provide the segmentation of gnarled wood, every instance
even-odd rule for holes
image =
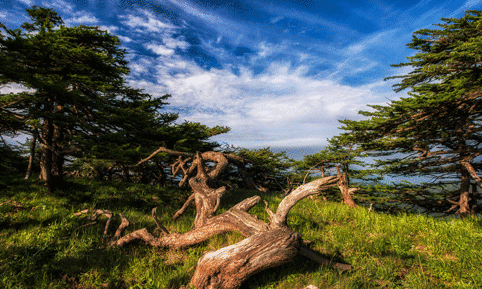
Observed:
[[[301,235],[284,227],[274,229],[256,234],[236,244],[211,252],[205,253],[199,260],[194,274],[191,280],[191,284],[197,288],[207,288],[211,289],[222,288],[239,288],[242,283],[251,276],[256,273],[291,261],[298,253],[301,243]]]
[[[304,198],[309,196],[318,194],[322,191],[328,188],[337,184],[338,177],[334,176],[329,177],[321,178],[299,187],[284,198],[279,205],[276,214],[272,218],[270,226],[272,228],[274,228],[282,226],[286,226],[286,221],[287,215],[291,208],[298,202]]]
[[[200,243],[216,235],[231,231],[237,231],[246,236],[250,236],[257,232],[268,230],[268,225],[254,216],[246,212],[260,201],[260,196],[255,196],[244,200],[222,214],[211,218],[202,226],[182,234],[174,232],[169,234],[165,234],[159,238],[155,237],[144,228],[128,234],[112,243],[113,245],[122,246],[137,240],[142,240],[151,245],[157,247],[179,248],[192,246]]]
[[[123,220],[111,245],[123,246],[134,241],[141,240],[155,247],[181,248],[198,244],[216,235],[231,231],[237,231],[248,238],[238,243],[212,252],[205,253],[200,259],[190,283],[197,288],[238,288],[244,281],[257,272],[289,262],[300,252],[305,256],[320,263],[334,267],[337,265],[301,247],[302,241],[301,236],[287,227],[286,223],[287,215],[292,207],[303,198],[320,193],[321,191],[337,184],[339,178],[335,176],[322,178],[299,187],[283,199],[279,205],[276,213],[270,210],[266,204],[266,209],[270,216],[270,224],[265,223],[247,212],[260,201],[261,197],[255,196],[244,200],[222,214],[214,216],[221,197],[226,191],[224,187],[217,189],[209,188],[208,181],[217,174],[211,174],[204,169],[202,155],[196,154],[193,163],[198,167],[197,175],[188,180],[194,193],[180,211],[184,211],[189,203],[195,202],[197,211],[196,219],[192,230],[182,234],[175,232],[171,233],[157,221],[154,209],[152,214],[157,227],[164,233],[157,238],[144,228],[120,237],[124,228],[128,225],[127,219]],[[97,210],[96,214],[113,214],[108,211]],[[337,268],[347,270],[350,265],[345,265]]]
[[[360,189],[356,188],[353,188],[349,189],[348,186],[348,181],[346,173],[341,173],[338,167],[337,166],[338,186],[339,188],[343,197],[345,203],[350,207],[355,207],[357,206],[352,197],[352,194],[356,191]]]

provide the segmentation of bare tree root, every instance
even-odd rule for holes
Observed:
[[[109,236],[107,234],[113,217],[113,213],[111,211],[107,210],[96,209],[94,210],[86,209],[84,210],[74,214],[74,216],[79,216],[83,214],[86,214],[90,212],[93,213],[93,216],[89,218],[92,222],[89,223],[81,226],[77,228],[77,230],[84,227],[97,224],[97,218],[102,215],[108,218],[104,229],[103,236],[103,238],[108,238]],[[119,214],[119,215],[121,219],[121,223],[114,234],[113,238],[116,239],[120,238],[120,237],[129,224],[129,222],[127,218],[121,214]]]
[[[217,152],[208,152],[192,154],[171,151],[161,147],[157,152],[166,152],[180,157],[173,167],[174,172],[181,170],[185,174],[180,184],[189,183],[193,193],[178,212],[174,215],[173,220],[183,214],[188,206],[194,203],[196,207],[196,215],[193,225],[193,229],[185,233],[169,232],[159,221],[156,216],[156,207],[152,212],[152,216],[157,228],[163,233],[157,238],[145,228],[130,233],[121,237],[123,231],[128,224],[127,218],[123,221],[110,244],[114,246],[123,246],[132,242],[141,240],[154,247],[179,248],[193,246],[219,234],[232,231],[236,231],[247,237],[243,241],[215,251],[205,253],[199,260],[194,274],[190,283],[197,288],[238,288],[244,281],[257,272],[289,262],[298,254],[302,255],[321,264],[342,270],[351,270],[351,266],[330,261],[302,246],[303,242],[300,234],[289,229],[287,225],[287,216],[292,207],[304,198],[318,194],[330,187],[337,185],[344,185],[342,175],[321,178],[301,186],[286,195],[274,213],[265,201],[265,204],[269,217],[269,223],[260,220],[247,212],[262,199],[258,196],[247,198],[220,215],[215,215],[222,197],[226,191],[225,186],[214,190],[210,186],[228,164],[228,158],[238,161],[235,156],[227,155]],[[105,210],[94,210],[94,220],[101,215],[105,215],[108,219],[104,232],[105,237],[112,218],[112,212]],[[209,168],[203,163],[207,161],[216,163],[215,168]],[[146,161],[156,154],[153,154],[140,162]],[[187,166],[188,160],[192,165]],[[78,213],[87,213],[89,210]],[[347,188],[346,194],[350,196]]]

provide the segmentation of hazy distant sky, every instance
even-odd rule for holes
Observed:
[[[382,81],[386,77],[406,73],[410,70],[393,68],[389,65],[403,62],[414,52],[404,46],[410,41],[414,31],[430,27],[444,17],[461,18],[466,10],[482,8],[482,0],[387,0],[365,1],[241,0],[157,0],[121,1],[0,0],[0,22],[14,29],[27,20],[25,8],[34,5],[54,8],[69,26],[82,25],[97,26],[118,36],[127,52],[131,70],[129,83],[155,96],[172,94],[168,110],[178,112],[181,120],[188,120],[210,125],[225,125],[231,127],[232,131],[215,139],[218,141],[249,148],[268,147],[285,150],[293,157],[315,152],[325,145],[327,139],[339,133],[339,119],[359,119],[357,112],[366,108],[366,104],[381,104],[405,94],[392,92],[393,81]]]

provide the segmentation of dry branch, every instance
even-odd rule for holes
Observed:
[[[277,228],[275,229],[259,233],[240,242],[230,246],[222,248],[216,251],[205,253],[199,260],[194,274],[191,280],[191,284],[197,288],[239,288],[242,283],[251,276],[256,273],[291,261],[298,253],[301,243],[301,235],[286,228]]]
[[[194,192],[182,207],[174,216],[175,218],[182,214],[191,203],[195,203],[197,213],[192,230],[184,233],[170,232],[158,221],[155,207],[152,212],[152,216],[157,226],[164,234],[157,238],[144,228],[120,237],[128,222],[124,217],[111,245],[122,246],[135,241],[142,240],[152,246],[159,247],[178,248],[191,246],[202,242],[216,235],[231,231],[239,232],[248,238],[238,243],[212,252],[205,253],[200,259],[190,283],[197,288],[238,288],[244,281],[257,272],[289,262],[300,252],[305,256],[320,263],[340,269],[347,270],[348,267],[339,266],[301,247],[302,241],[301,236],[287,227],[286,220],[290,209],[305,197],[318,194],[322,191],[339,183],[339,176],[321,178],[299,187],[284,198],[279,205],[276,213],[270,210],[266,202],[266,209],[270,217],[270,225],[260,220],[247,212],[262,199],[258,196],[245,199],[220,215],[213,216],[219,205],[220,199],[226,191],[225,187],[214,189],[209,187],[209,183],[217,177],[227,165],[227,158],[220,153],[208,152],[194,156],[189,171],[197,170],[197,175],[189,178],[189,184]],[[104,233],[105,237],[112,217],[112,212],[105,210],[95,210],[94,220],[100,215],[105,215],[109,218]],[[204,164],[205,160],[216,162],[216,168],[208,172]],[[87,209],[77,214],[88,213]],[[179,158],[179,165],[183,161]]]
[[[246,199],[222,214],[211,218],[202,226],[182,234],[174,232],[162,236],[158,238],[155,237],[144,228],[128,234],[113,243],[113,245],[122,246],[137,240],[142,240],[151,245],[157,247],[179,248],[192,246],[202,242],[216,235],[231,231],[237,231],[246,236],[250,236],[256,232],[268,230],[268,225],[254,216],[246,212],[260,201],[260,196],[255,196],[250,198]]]
[[[340,190],[343,197],[345,203],[350,207],[355,207],[357,206],[352,197],[353,193],[359,189],[355,188],[349,189],[348,186],[348,181],[346,173],[341,173],[341,172],[337,165],[336,169],[337,169],[338,182],[338,186]]]
[[[309,196],[318,194],[324,190],[337,184],[338,178],[339,177],[331,176],[329,177],[321,178],[299,187],[292,192],[283,199],[279,205],[276,213],[273,217],[270,227],[273,228],[281,226],[286,226],[286,221],[287,215],[291,208],[298,202],[304,198]]]

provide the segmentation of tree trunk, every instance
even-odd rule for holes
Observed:
[[[199,243],[213,236],[230,231],[237,231],[248,238],[238,243],[212,252],[205,253],[200,259],[190,283],[197,288],[238,288],[243,282],[254,274],[261,271],[290,261],[300,252],[302,241],[299,234],[289,229],[287,225],[287,216],[291,208],[304,198],[318,194],[322,191],[339,183],[339,177],[333,176],[319,179],[299,187],[285,197],[280,203],[276,212],[271,211],[266,202],[266,209],[270,223],[265,223],[247,212],[251,208],[259,202],[261,198],[256,196],[244,200],[220,215],[214,216],[222,196],[226,191],[225,187],[214,189],[209,186],[219,175],[228,164],[226,155],[218,152],[210,152],[191,154],[171,151],[161,147],[156,153],[162,151],[181,156],[171,168],[174,176],[181,169],[184,174],[180,187],[187,181],[192,188],[193,193],[178,212],[174,215],[174,219],[181,215],[191,203],[196,203],[196,215],[192,230],[182,234],[175,232],[171,233],[160,224],[153,213],[154,221],[163,234],[159,237],[155,237],[144,228],[133,232],[113,241],[112,245],[122,246],[136,240],[142,240],[153,246],[175,248],[191,246]],[[336,265],[316,254],[310,254],[309,249],[303,249],[303,255],[325,265]],[[210,170],[204,165],[204,161],[216,162],[216,167]],[[351,266],[347,265],[338,267],[350,271]],[[155,153],[141,161],[138,165],[150,159]],[[191,177],[196,169],[198,174]],[[188,160],[192,163],[186,168]],[[188,158],[183,160],[181,155]]]
[[[482,180],[477,174],[475,170],[471,164],[467,161],[462,161],[461,163],[464,167],[470,174],[472,177],[476,182],[478,186],[482,188]]]
[[[459,191],[460,193],[460,198],[458,203],[459,207],[459,211],[458,211],[461,217],[464,217],[469,215],[472,214],[472,211],[469,204],[470,200],[470,192],[469,194],[470,186],[470,175],[468,171],[463,168],[461,168],[461,183]]]
[[[59,183],[63,181],[63,172],[64,156],[61,152],[64,140],[64,136],[63,129],[57,125],[54,124],[53,127],[52,146],[51,144],[52,150],[52,176],[55,182]],[[57,106],[57,111],[61,110],[61,106]]]
[[[350,207],[355,207],[357,206],[351,196],[354,191],[358,190],[358,188],[354,188],[350,189],[348,187],[348,178],[346,172],[342,174],[337,166],[338,184],[339,188],[343,197],[345,203]]]
[[[55,192],[55,184],[52,173],[52,162],[53,156],[52,152],[53,146],[53,125],[51,120],[45,119],[42,128],[42,136],[41,140],[42,150],[40,161],[40,168],[41,170],[40,179],[46,182],[49,192]]]
[[[237,231],[248,237],[259,231],[264,231],[268,229],[268,225],[250,214],[246,212],[259,202],[260,196],[254,196],[241,202],[222,214],[208,219],[202,227],[195,228],[183,234],[174,232],[169,234],[166,234],[156,238],[145,229],[141,229],[128,234],[114,242],[113,245],[121,246],[140,239],[153,246],[157,247],[180,248],[192,246],[200,243],[216,235],[232,231]]]
[[[289,262],[301,251],[301,236],[287,227],[286,222],[289,211],[298,202],[308,196],[315,195],[328,188],[337,184],[338,178],[333,176],[314,181],[299,187],[290,194],[285,197],[279,205],[276,214],[267,208],[270,224],[265,223],[247,212],[260,201],[261,197],[257,196],[246,199],[220,215],[216,216],[198,212],[200,221],[195,222],[195,228],[183,234],[174,232],[170,233],[155,220],[158,226],[164,234],[159,237],[155,237],[144,228],[128,234],[113,242],[112,245],[122,246],[136,240],[142,240],[153,246],[175,248],[191,246],[206,240],[213,236],[230,231],[237,231],[244,235],[247,239],[228,247],[204,254],[199,261],[190,283],[197,288],[237,288],[247,279],[257,272]],[[351,270],[351,266],[343,265],[327,260],[305,248],[301,254],[317,262],[344,270]],[[196,197],[190,196],[191,201]]]
[[[130,182],[130,177],[129,168],[123,164],[121,165],[123,180],[126,182]]]
[[[29,179],[32,173],[33,169],[33,165],[35,158],[36,149],[37,137],[37,133],[34,132],[33,135],[30,146],[30,153],[28,166],[25,178],[23,179],[27,180]]]
[[[256,234],[236,244],[203,254],[199,260],[194,274],[191,280],[191,284],[197,288],[207,288],[211,289],[222,288],[237,288],[252,275],[264,270],[289,262],[298,254],[301,246],[301,235],[284,227],[278,228]]]
[[[54,181],[58,184],[63,182],[63,167],[65,160],[64,155],[60,153],[56,152],[55,151],[52,155],[52,174]]]
[[[55,187],[54,180],[52,174],[52,154],[51,150],[44,148],[43,147],[40,162],[41,172],[40,176],[41,180],[45,181],[48,187],[48,191],[51,193],[55,191]]]
[[[167,177],[165,172],[164,171],[164,167],[160,164],[156,162],[156,167],[157,167],[159,172],[159,176],[156,178],[155,182],[161,184],[161,186],[166,187],[167,184],[166,183]]]

